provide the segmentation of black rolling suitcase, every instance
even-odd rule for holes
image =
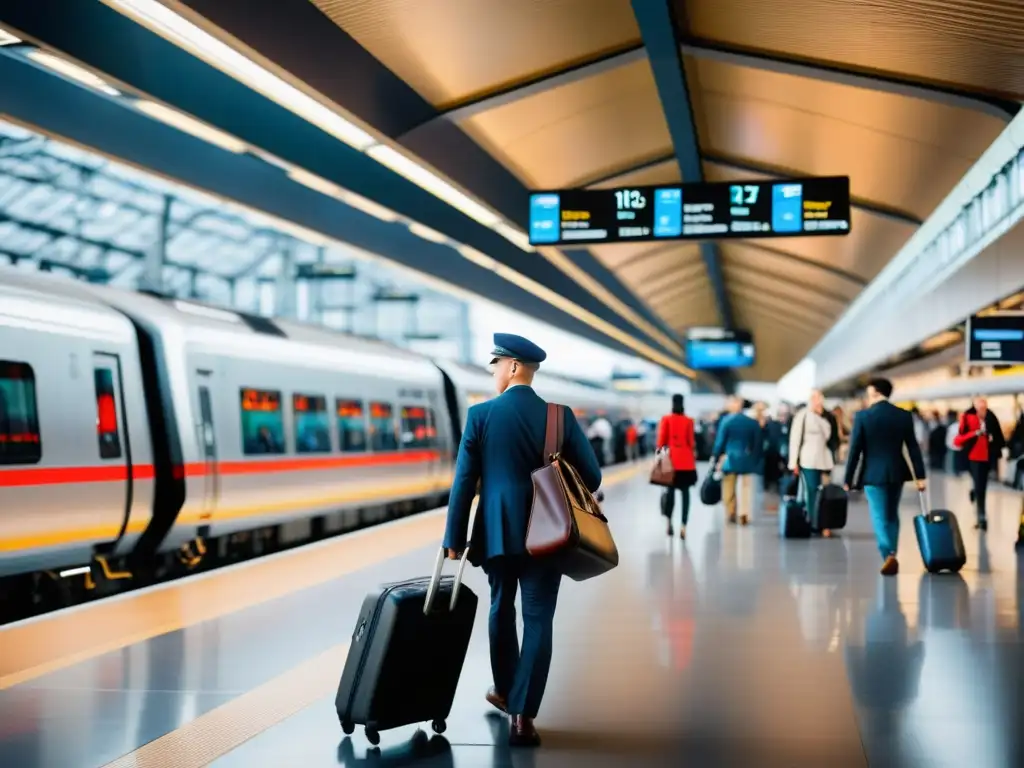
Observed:
[[[785,498],[780,506],[779,517],[780,536],[787,539],[810,538],[812,533],[806,510],[805,505],[794,498]]]
[[[840,530],[846,526],[848,513],[848,495],[841,486],[833,484],[821,486],[817,495],[817,525],[822,530]]]
[[[438,555],[433,576],[413,579],[384,586],[365,599],[357,621],[336,697],[336,709],[344,734],[351,734],[356,724],[364,725],[367,740],[376,746],[380,740],[379,731],[430,720],[435,733],[444,733],[467,651],[477,610],[478,598],[470,588],[461,585],[468,545],[454,577],[441,577],[446,552],[443,548]]]

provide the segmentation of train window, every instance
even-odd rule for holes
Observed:
[[[363,401],[338,398],[336,402],[336,414],[339,436],[340,448],[342,452],[362,452],[367,450],[366,441],[366,428]]]
[[[372,451],[390,451],[397,450],[398,444],[396,430],[393,415],[393,408],[391,404],[382,402],[370,402],[370,442]]]
[[[318,395],[293,394],[293,408],[296,451],[300,453],[326,453],[331,451],[330,426],[330,419],[328,414],[326,397]]]
[[[104,459],[114,459],[121,458],[122,452],[119,432],[117,404],[114,388],[114,380],[113,371],[109,368],[97,366],[94,370],[94,376],[97,410],[97,431],[100,457]]]
[[[242,446],[245,455],[268,454],[281,454],[285,452],[283,417],[281,409],[281,392],[246,388],[241,388],[240,395]]]
[[[407,406],[401,407],[401,444],[403,449],[412,449],[429,447],[435,444],[436,436],[435,427],[429,409],[419,406]]]
[[[0,360],[0,464],[26,464],[39,462],[41,458],[41,439],[39,427],[34,373],[30,365],[25,363]]]

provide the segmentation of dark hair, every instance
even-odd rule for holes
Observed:
[[[677,414],[684,414],[684,397],[680,394],[676,394],[672,396],[672,413]]]
[[[951,409],[947,411],[947,417],[953,419],[958,419],[959,415],[957,411],[953,409]]]
[[[888,379],[882,378],[877,378],[869,381],[868,386],[873,388],[881,395],[886,398],[890,397],[893,391],[893,385]]]

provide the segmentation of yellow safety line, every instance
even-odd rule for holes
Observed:
[[[87,608],[71,612],[59,612],[28,624],[0,629],[0,691],[13,686],[107,653],[314,586],[403,555],[438,540],[443,531],[443,509],[402,519],[387,526],[366,528],[357,535],[343,535],[316,544],[285,551],[264,559],[254,559],[234,567],[211,571],[196,578],[187,578],[113,601],[101,600]],[[606,473],[602,487],[609,487],[649,469],[645,462]]]
[[[107,764],[102,768],[201,768],[336,690],[350,643],[343,643],[287,671],[258,687],[200,716],[181,727]]]

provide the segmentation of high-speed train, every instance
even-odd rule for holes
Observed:
[[[444,504],[468,406],[493,395],[493,379],[482,369],[430,359],[399,348],[317,327],[0,267],[0,578],[0,595],[19,593],[48,580],[65,583],[80,573],[86,588],[134,586],[204,562],[233,560]],[[536,383],[538,394],[571,407],[581,416],[604,411],[611,419],[632,417],[635,403],[627,394],[580,385],[541,373]]]

